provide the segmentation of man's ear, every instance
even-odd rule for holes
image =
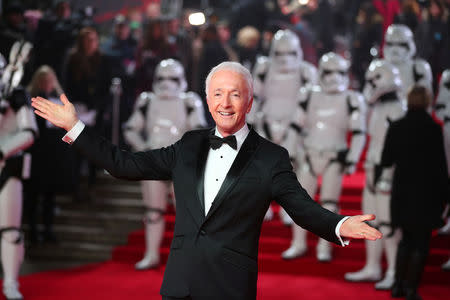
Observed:
[[[249,103],[246,113],[248,114],[251,110],[253,102],[253,96],[248,100],[249,102]]]

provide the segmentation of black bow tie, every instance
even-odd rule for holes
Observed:
[[[235,136],[234,135],[230,135],[224,138],[221,138],[215,135],[210,135],[209,138],[210,145],[213,150],[220,148],[224,142],[225,143],[228,144],[230,147],[236,150],[237,150],[237,141]]]

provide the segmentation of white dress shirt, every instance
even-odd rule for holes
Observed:
[[[219,190],[223,183],[228,172],[250,131],[247,125],[244,125],[241,129],[234,134],[237,141],[237,150],[234,149],[225,143],[219,148],[214,150],[210,148],[205,166],[204,181],[204,198],[205,214],[206,216]],[[215,133],[216,136],[224,138],[216,128]]]
[[[206,162],[204,178],[204,190],[205,212],[206,216],[220,188],[223,183],[228,172],[250,131],[247,125],[246,125],[234,134],[237,141],[237,150],[235,150],[225,143],[219,148],[214,150],[210,148]],[[72,144],[83,130],[85,126],[84,123],[79,120],[71,130],[66,133],[62,140],[67,143]],[[337,225],[335,229],[335,233],[343,247],[349,244],[348,240],[343,241],[339,233],[342,223],[350,217],[344,217]],[[216,136],[223,137],[216,128],[215,133]]]

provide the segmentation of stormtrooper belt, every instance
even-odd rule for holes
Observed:
[[[22,179],[23,164],[23,155],[18,155],[20,156],[16,156],[9,158],[5,161],[5,165],[1,171],[0,176],[0,191],[6,183],[9,178],[11,177],[15,177],[19,179]]]

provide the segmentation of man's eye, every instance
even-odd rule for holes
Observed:
[[[234,97],[240,97],[240,95],[238,94],[233,94]]]
[[[215,97],[222,95],[219,93],[215,93],[214,96],[217,96]]]

